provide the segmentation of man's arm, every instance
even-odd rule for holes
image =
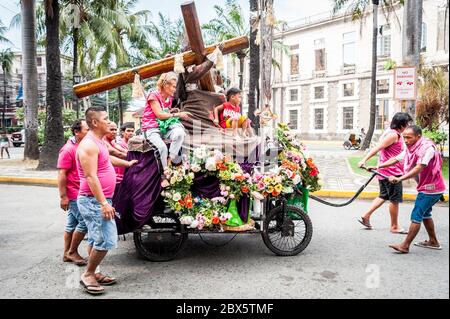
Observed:
[[[389,179],[390,182],[395,184],[411,178],[413,178],[420,174],[422,171],[426,166],[427,165],[421,164],[417,164],[411,171],[404,175],[400,177],[390,176]]]
[[[59,169],[58,174],[58,186],[60,197],[60,207],[65,211],[67,211],[69,207],[69,200],[67,196],[67,176],[68,170],[66,169]]]
[[[358,163],[358,167],[362,168],[363,167],[365,166],[366,162],[374,156],[380,151],[388,147],[397,141],[397,135],[393,134],[390,134],[387,136],[375,147]]]
[[[126,153],[122,152],[118,149],[112,146],[108,143],[105,143],[107,147],[108,151],[111,156],[113,156],[121,158],[126,158]]]
[[[78,147],[78,157],[88,184],[92,193],[96,199],[101,205],[102,214],[104,219],[108,220],[110,219],[114,219],[115,211],[113,207],[107,202],[97,175],[98,165],[98,160],[99,150],[96,144],[90,141],[86,141],[86,142]]]
[[[110,159],[113,166],[118,167],[124,167],[128,168],[138,163],[138,160],[127,161],[113,156],[110,156]]]
[[[222,112],[224,107],[223,104],[220,105],[214,108],[214,123],[217,125],[219,125],[219,112]]]

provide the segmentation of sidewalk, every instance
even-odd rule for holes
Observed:
[[[314,194],[321,197],[338,198],[351,198],[368,179],[368,177],[363,176],[353,173],[347,162],[346,157],[338,154],[330,154],[328,155],[315,155],[315,160],[316,164],[319,168],[324,179],[324,185],[321,191]],[[57,186],[57,170],[45,171],[35,171],[39,161],[25,161],[18,159],[12,159],[10,160],[4,160],[0,161],[0,183],[10,183],[28,185],[34,185]],[[359,198],[371,199],[378,196],[378,183],[375,178],[366,188]],[[410,181],[404,183],[404,198],[407,200],[414,200],[417,194],[414,182]],[[446,199],[448,200],[448,183]]]

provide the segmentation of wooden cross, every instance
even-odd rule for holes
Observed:
[[[113,89],[123,85],[133,83],[135,74],[138,73],[142,79],[158,76],[163,73],[173,71],[175,56],[154,62],[128,70],[83,83],[74,86],[74,91],[78,98],[82,98],[105,91]],[[183,57],[185,67],[195,64],[197,65],[202,63],[207,55],[213,52],[218,45],[216,44],[205,48],[195,5],[194,0],[181,5],[182,12],[189,41],[192,51],[184,52]],[[223,54],[228,54],[241,51],[249,47],[249,41],[247,36],[243,36],[224,42]],[[214,92],[214,87],[210,71],[200,81],[201,89]]]

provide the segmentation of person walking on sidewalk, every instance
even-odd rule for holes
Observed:
[[[412,178],[416,178],[418,195],[411,216],[411,223],[408,235],[401,244],[388,246],[403,254],[409,253],[409,249],[411,244],[419,232],[422,222],[424,223],[429,239],[422,242],[415,243],[416,246],[438,250],[442,249],[435,232],[435,226],[432,217],[432,208],[442,197],[446,188],[442,172],[442,157],[436,145],[429,139],[422,137],[422,129],[418,126],[414,125],[407,128],[403,134],[407,149],[398,156],[380,165],[382,168],[391,166],[404,161],[406,174],[400,177],[390,176],[389,181],[394,184],[398,184],[405,180]]]
[[[79,209],[88,229],[88,242],[89,258],[86,270],[81,277],[80,283],[88,293],[96,295],[104,292],[102,285],[111,285],[117,283],[115,278],[95,272],[109,250],[117,247],[117,230],[115,220],[116,213],[111,203],[116,183],[116,174],[112,165],[130,167],[138,161],[125,161],[110,155],[103,139],[110,131],[110,122],[106,110],[101,107],[91,107],[86,112],[86,121],[90,131],[79,145],[77,152],[77,165],[80,177],[80,188],[77,202]]]
[[[87,228],[78,208],[76,200],[78,195],[80,181],[76,161],[76,152],[79,144],[88,132],[89,128],[84,120],[76,120],[73,124],[71,128],[73,135],[61,149],[59,155],[57,166],[58,170],[58,185],[60,197],[60,207],[67,212],[67,218],[66,227],[64,235],[64,249],[63,262],[72,262],[79,266],[85,266],[88,262],[79,255],[78,248],[87,233]]]
[[[379,153],[379,157],[378,164],[383,163],[401,154],[405,147],[403,138],[401,134],[409,125],[413,120],[409,114],[401,112],[394,115],[389,129],[384,132],[380,139],[379,144],[368,153],[357,165],[361,168],[366,167],[366,162],[374,156]],[[378,176],[380,190],[379,195],[372,203],[369,209],[358,221],[368,229],[373,229],[370,220],[373,213],[387,201],[390,201],[389,208],[391,223],[390,232],[398,234],[405,234],[408,232],[399,227],[398,220],[399,205],[403,200],[403,190],[402,183],[393,184],[387,179]],[[403,175],[403,166],[400,162],[388,168],[380,169],[380,173],[389,176],[399,176]]]
[[[10,159],[9,147],[11,146],[11,142],[9,137],[7,135],[6,131],[5,131],[1,134],[0,139],[1,158],[2,160],[3,158],[3,156],[4,150],[8,156],[8,159]]]

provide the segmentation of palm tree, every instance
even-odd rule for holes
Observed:
[[[235,38],[241,36],[248,36],[250,32],[249,26],[244,17],[240,6],[236,0],[226,0],[224,8],[215,4],[214,9],[217,16],[208,23],[203,25],[202,27],[210,37],[216,41],[223,41]],[[243,50],[236,53],[236,55],[240,61],[239,82],[239,88],[243,90],[243,77],[245,58],[247,54],[247,50]]]
[[[36,45],[36,29],[35,0],[21,0],[21,13],[22,35],[22,52],[23,80],[24,107],[25,109],[25,142],[24,159],[32,159],[34,160],[39,158],[38,138],[37,134],[38,126],[37,112],[38,114],[38,89],[37,85],[38,81],[37,72]]]
[[[376,87],[377,65],[377,48],[378,26],[378,15],[380,0],[334,0],[333,13],[337,13],[342,9],[347,6],[347,11],[350,12],[353,20],[363,19],[366,11],[372,3],[373,26],[372,35],[372,58],[371,81],[370,117],[369,122],[369,128],[365,139],[362,146],[362,150],[365,150],[369,148],[375,130],[376,116]],[[396,2],[403,3],[403,0],[398,1],[394,0],[381,0],[381,7],[387,18],[389,18],[391,11],[391,9]]]
[[[11,43],[9,39],[7,39],[4,35],[8,30],[8,28],[4,26],[1,20],[0,21],[0,43]]]
[[[57,163],[59,149],[64,145],[64,131],[62,121],[62,108],[63,104],[62,79],[60,57],[60,48],[59,25],[60,8],[58,0],[45,0],[45,7],[46,41],[46,66],[47,70],[46,87],[46,110],[45,137],[43,146],[41,151],[38,168],[43,170],[48,169],[55,168]]]
[[[6,127],[5,116],[7,101],[6,94],[7,96],[6,89],[6,80],[7,76],[10,76],[11,72],[11,70],[14,58],[14,54],[9,48],[4,50],[0,51],[0,62],[3,73],[3,80],[4,88],[3,101],[2,122],[2,127],[5,131]]]

